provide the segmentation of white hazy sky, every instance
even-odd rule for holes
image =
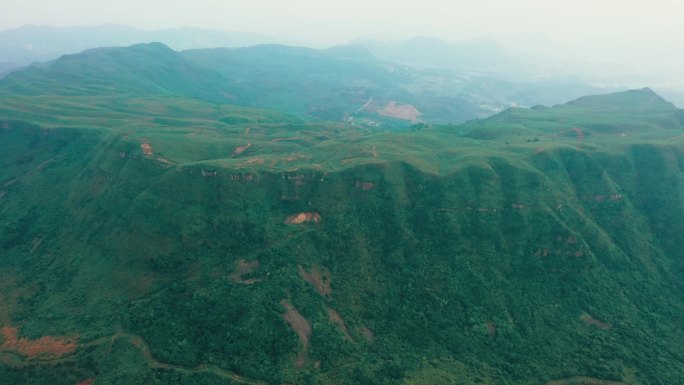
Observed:
[[[650,42],[669,43],[684,37],[684,0],[428,0],[412,1],[390,0],[310,0],[288,1],[264,0],[3,0],[0,6],[0,29],[8,29],[27,24],[43,24],[59,26],[117,23],[149,29],[184,26],[193,26],[253,32],[310,39],[319,43],[338,43],[362,36],[386,36],[405,37],[419,35],[429,35],[455,40],[476,36],[487,35],[502,39],[517,36],[539,34],[555,42],[578,42],[589,40],[629,42],[645,44]]]
[[[120,24],[147,29],[155,29],[188,26],[259,33],[274,36],[280,41],[319,47],[345,43],[357,38],[401,39],[416,36],[434,36],[453,42],[482,36],[493,37],[509,49],[532,58],[537,54],[554,60],[554,64],[590,71],[601,81],[618,73],[633,85],[642,84],[641,78],[648,84],[684,89],[684,0],[421,0],[413,1],[391,0],[307,0],[287,1],[265,0],[0,0],[0,31],[28,24],[39,24],[57,26]]]

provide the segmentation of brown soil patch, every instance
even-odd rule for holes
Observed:
[[[621,382],[615,381],[603,380],[595,378],[578,376],[573,378],[554,380],[549,382],[544,385],[628,385]]]
[[[263,279],[261,278],[253,278],[251,279],[243,280],[241,283],[245,285],[252,285],[263,281]]]
[[[262,158],[256,157],[258,158],[254,158],[248,159],[246,163],[249,165],[254,165],[256,164],[261,165],[265,164],[265,160]]]
[[[372,342],[374,341],[374,334],[370,329],[365,326],[362,326],[361,331],[361,333],[367,341]]]
[[[149,142],[145,142],[141,144],[140,147],[144,155],[149,157],[153,155],[153,150],[151,144],[147,143]]]
[[[92,385],[95,381],[96,378],[95,377],[91,377],[75,385]]]
[[[295,307],[286,300],[284,299],[280,301],[281,305],[285,307],[286,311],[283,315],[283,318],[297,334],[302,345],[302,348],[299,353],[296,360],[296,367],[302,367],[306,361],[306,354],[308,350],[309,342],[311,334],[311,326],[308,320],[301,315]]]
[[[610,330],[612,327],[612,325],[608,323],[605,323],[597,319],[596,319],[587,313],[583,313],[580,315],[580,319],[587,325],[593,326],[598,328],[602,330]]]
[[[300,264],[299,269],[299,273],[302,278],[311,284],[320,295],[325,297],[331,294],[330,278],[331,278],[330,272],[325,268],[320,268],[317,266],[313,266],[311,270],[308,273]]]
[[[233,282],[237,283],[241,283],[249,285],[261,281],[256,279],[243,280],[242,276],[250,273],[259,268],[260,264],[258,260],[248,261],[242,259],[237,262],[236,268],[233,273],[229,275],[229,279]]]
[[[241,154],[253,145],[250,143],[247,144],[243,146],[240,146],[236,147],[232,153],[232,156],[237,156]]]
[[[391,117],[399,119],[412,121],[416,121],[421,114],[415,107],[409,104],[398,104],[394,101],[391,101],[383,108],[377,111],[380,115],[385,116]]]
[[[372,182],[356,181],[355,183],[355,187],[360,189],[364,191],[367,191],[372,189],[375,188],[375,184]]]
[[[287,157],[288,158],[281,159],[281,161],[288,162],[292,162],[300,160],[306,160],[311,159],[311,157],[301,154],[294,154]]]
[[[265,382],[244,377],[215,365],[209,364],[201,364],[194,367],[189,367],[162,362],[158,360],[154,357],[148,344],[140,337],[136,335],[122,332],[118,332],[110,336],[106,336],[95,339],[80,345],[82,347],[88,347],[104,345],[112,346],[115,341],[120,339],[125,341],[140,350],[146,364],[153,369],[167,369],[191,374],[202,373],[210,373],[220,377],[229,379],[233,382],[252,385],[267,385]],[[69,360],[69,357],[57,358],[39,361],[28,358],[22,358],[12,353],[3,354],[0,350],[0,361],[14,368],[21,368],[29,366],[34,366],[38,364],[49,365]],[[91,377],[75,385],[91,385],[98,379],[95,377]]]
[[[302,224],[312,222],[317,224],[321,221],[321,216],[316,212],[304,212],[287,217],[284,224]]]
[[[344,321],[337,311],[333,309],[328,309],[328,314],[330,321],[331,321],[337,325],[343,333],[345,337],[348,341],[353,341],[353,339],[349,333],[348,329]]]
[[[18,337],[18,329],[14,327],[3,327],[0,332],[4,340],[0,346],[0,350],[5,351],[13,351],[30,358],[34,358],[43,356],[54,357],[60,357],[73,352],[77,346],[75,338],[44,336],[36,340],[31,340]]]

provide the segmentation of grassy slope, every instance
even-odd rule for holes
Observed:
[[[192,371],[204,363],[270,383],[493,383],[542,384],[551,379],[583,375],[638,384],[662,384],[682,382],[682,333],[684,257],[681,238],[684,209],[682,126],[676,125],[679,112],[642,91],[582,100],[551,109],[513,110],[482,123],[401,133],[380,133],[331,124],[305,124],[279,114],[177,98],[55,98],[38,112],[21,98],[4,99],[2,116],[39,121],[47,130],[16,121],[4,121],[0,134],[0,230],[3,324],[19,326],[23,336],[78,335],[83,344],[122,331],[143,337],[155,359],[175,368],[150,367],[140,349],[122,338],[76,350],[74,357],[47,370],[41,364],[19,369],[0,364],[8,383],[73,384],[95,375],[98,383],[214,383],[231,380],[210,372]],[[305,367],[293,368],[301,344],[283,319],[282,299],[288,299],[313,325]],[[332,294],[323,298],[300,275],[299,268],[321,267],[330,271]],[[260,261],[260,266],[243,277],[261,280],[252,286],[237,283],[229,277],[242,259]],[[283,224],[289,214],[318,211],[322,223],[297,226]],[[628,111],[626,136],[611,136],[603,122],[614,124]],[[328,318],[328,309],[335,309],[346,322],[352,342]],[[507,133],[482,140],[471,134],[482,127]],[[586,132],[583,139],[565,132],[579,124]],[[154,155],[144,156],[140,144],[150,143]],[[253,145],[237,156],[232,150],[247,143]],[[217,177],[202,176],[202,171],[217,169]],[[375,334],[371,341],[364,335],[365,327]],[[637,112],[630,103],[650,108]]]
[[[595,140],[605,139],[610,142],[629,136],[639,139],[652,138],[665,138],[672,134],[673,130],[681,129],[684,125],[684,113],[646,87],[640,90],[634,90],[605,95],[587,96],[566,104],[549,107],[538,106],[531,109],[514,108],[487,119],[466,124],[462,128],[463,136],[481,139],[514,140],[519,136],[552,137],[569,137],[596,136]]]

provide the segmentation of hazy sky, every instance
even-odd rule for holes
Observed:
[[[374,35],[404,37],[419,35],[429,35],[455,40],[481,35],[488,35],[503,39],[513,36],[541,34],[556,42],[575,42],[589,40],[674,44],[684,36],[684,24],[680,21],[684,13],[684,0],[447,0],[400,1],[396,0],[311,0],[289,1],[261,0],[4,0],[0,17],[0,29],[7,29],[27,24],[43,24],[59,26],[111,23],[124,24],[148,29],[183,26],[194,26],[292,36],[319,42],[339,43],[361,36]]]
[[[307,0],[291,1],[257,0],[2,0],[0,16],[0,31],[28,24],[39,24],[57,26],[120,24],[147,29],[156,29],[189,26],[260,33],[276,37],[277,41],[319,47],[345,43],[357,38],[401,39],[416,36],[436,36],[452,42],[483,36],[493,37],[510,50],[529,58],[542,57],[553,61],[553,66],[563,66],[573,70],[588,70],[601,81],[617,75],[634,85],[647,84],[684,89],[684,0],[421,0],[417,1],[385,0]]]

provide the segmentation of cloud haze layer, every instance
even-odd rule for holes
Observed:
[[[561,42],[574,42],[590,40],[606,40],[628,42],[655,42],[684,36],[684,25],[677,20],[684,12],[684,2],[676,0],[576,0],[572,1],[522,0],[513,1],[491,0],[466,1],[460,0],[424,0],[412,2],[344,0],[310,0],[289,2],[269,0],[152,0],[144,1],[120,0],[115,2],[98,0],[6,0],[0,19],[2,30],[28,24],[45,24],[58,26],[111,23],[119,23],[145,28],[160,28],[184,25],[305,37],[333,43],[365,35],[394,35],[398,36],[433,35],[451,40],[482,34],[503,37],[520,34],[541,34],[550,39]]]

